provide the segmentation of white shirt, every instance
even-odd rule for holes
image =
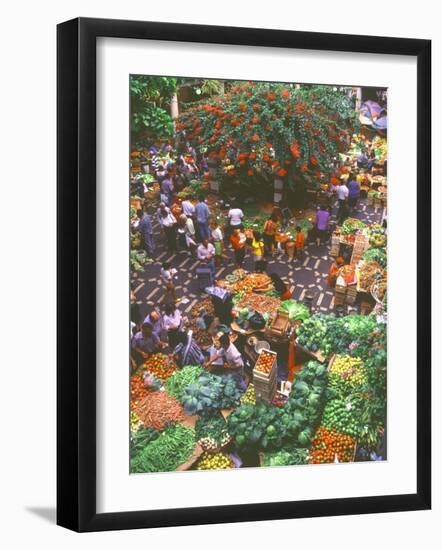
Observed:
[[[201,244],[198,246],[197,253],[199,260],[203,260],[215,254],[215,250],[214,246],[210,243],[208,243],[207,248],[205,247]]]
[[[163,315],[163,320],[164,326],[166,330],[178,328],[180,327],[182,319],[182,315],[180,311],[181,310],[176,309],[174,313],[171,315]]]
[[[337,186],[336,192],[339,200],[344,200],[348,197],[349,191],[346,185],[342,185],[338,187]]]
[[[228,215],[229,220],[230,218],[230,225],[235,226],[240,225],[244,216],[243,211],[238,208],[234,208],[229,210]]]
[[[166,206],[165,210],[167,214],[165,217],[162,216],[161,209],[158,209],[157,214],[157,219],[161,226],[164,226],[169,227],[175,224],[176,223],[176,219],[169,208]]]
[[[230,343],[229,347],[227,349],[221,348],[218,352],[219,357],[224,357],[225,362],[236,367],[243,367],[244,365],[242,357],[240,353],[234,344]]]
[[[213,240],[217,242],[220,241],[222,241],[223,237],[223,235],[221,230],[218,226],[218,228],[213,229],[211,233],[212,235]]]
[[[182,202],[182,211],[187,217],[192,216],[195,212],[195,207],[190,200],[186,200]]]

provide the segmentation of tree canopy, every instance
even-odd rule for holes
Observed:
[[[261,177],[272,178],[277,177],[286,179],[291,184],[300,179],[308,180],[319,176],[321,172],[329,172],[332,158],[347,148],[347,140],[359,124],[351,99],[345,94],[329,86],[307,86],[297,87],[292,85],[246,82],[232,86],[227,93],[189,106],[179,117],[176,127],[177,131],[184,131],[187,139],[197,146],[206,150],[211,157],[222,161],[227,176]]]

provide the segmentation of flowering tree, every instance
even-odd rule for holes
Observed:
[[[296,88],[292,85],[248,82],[233,86],[226,94],[193,105],[180,115],[176,127],[177,131],[184,131],[187,139],[207,151],[210,157],[220,160],[227,177],[258,178],[271,182],[276,177],[286,180],[291,185],[301,180],[310,181],[330,171],[331,159],[348,146],[348,139],[358,123],[357,116],[351,101],[345,94],[329,86],[308,86]]]

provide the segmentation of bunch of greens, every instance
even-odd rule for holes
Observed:
[[[160,433],[159,431],[153,428],[149,427],[148,428],[140,427],[139,429],[131,434],[130,445],[130,454],[133,459],[137,455],[144,450],[147,445],[159,437]]]
[[[185,412],[189,415],[202,414],[210,413],[220,409],[236,407],[239,404],[242,392],[233,376],[230,375],[222,376],[206,373],[200,376],[195,382],[191,384],[184,390],[181,401],[184,407]]]
[[[281,303],[280,311],[288,314],[290,320],[297,321],[303,321],[310,316],[309,310],[305,304],[299,303],[294,300],[286,300]]]
[[[253,449],[258,450],[275,449],[280,448],[283,442],[284,432],[281,412],[279,408],[262,403],[256,405],[248,404],[243,404],[227,418],[228,430],[234,439],[236,444],[239,449]],[[287,428],[292,427],[287,422]]]
[[[382,248],[370,248],[363,254],[363,259],[368,262],[371,261],[375,261],[385,269],[387,265],[387,257],[386,250]]]
[[[277,466],[300,465],[307,464],[308,453],[307,449],[303,448],[290,448],[288,447],[279,451],[267,453],[265,454],[263,462],[263,466],[268,466],[272,467]]]
[[[186,389],[189,385],[193,383],[203,374],[204,370],[202,367],[197,365],[198,366],[186,366],[175,372],[166,380],[164,385],[166,390],[169,395],[179,400],[181,400]]]
[[[195,433],[193,429],[184,426],[180,424],[167,427],[161,434],[161,435],[151,442],[140,452],[133,457],[130,462],[130,473],[160,472],[173,471],[179,466],[187,461],[192,454],[195,447]]]

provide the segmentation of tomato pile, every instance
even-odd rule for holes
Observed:
[[[161,379],[163,382],[171,376],[176,370],[176,366],[173,361],[173,356],[171,355],[167,356],[162,354],[154,354],[145,362],[143,368],[147,370],[157,378]]]
[[[269,374],[272,369],[274,361],[274,355],[267,352],[263,350],[259,355],[259,357],[254,370],[265,374]]]
[[[333,463],[336,457],[341,462],[351,462],[353,458],[355,443],[355,439],[348,435],[338,433],[337,431],[328,430],[323,427],[319,427],[315,434],[312,441],[312,445],[310,449],[310,458],[309,462],[312,464]]]
[[[134,406],[143,396],[145,396],[147,392],[140,374],[133,374],[130,379],[130,392],[131,410]]]

